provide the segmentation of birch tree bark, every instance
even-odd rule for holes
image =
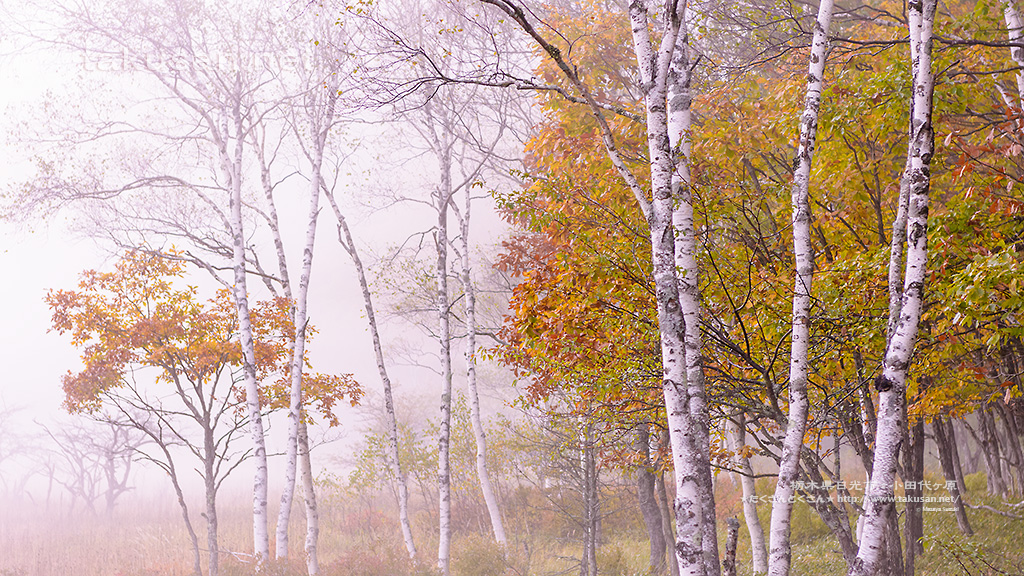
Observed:
[[[306,61],[308,78],[301,94],[292,100],[291,129],[299,143],[310,138],[303,150],[310,167],[306,227],[298,287],[293,293],[278,227],[272,226],[285,296],[292,303],[290,309],[295,332],[289,369],[290,391],[284,484],[277,523],[275,552],[278,558],[289,557],[288,528],[299,465],[310,475],[312,471],[303,406],[303,372],[305,360],[306,329],[308,322],[308,297],[320,204],[320,194],[324,186],[323,165],[330,132],[335,126],[335,113],[339,92],[339,54],[329,52],[325,41],[325,48],[315,50]],[[304,502],[306,506],[307,532],[304,545],[309,575],[318,574],[317,544],[319,532],[316,500],[311,475],[304,484]],[[274,206],[272,193],[268,187],[267,194],[269,205]]]
[[[476,470],[496,542],[503,546],[508,544],[496,495],[491,482],[487,464],[487,444],[481,416],[476,367],[477,355],[476,334],[477,330],[476,309],[476,292],[471,276],[470,245],[469,241],[472,195],[472,186],[464,186],[464,203],[461,210],[457,211],[460,227],[460,250],[461,272],[460,276],[465,304],[466,344],[465,355],[467,367],[467,384],[471,423],[476,445]]]
[[[1007,27],[1008,41],[1019,43],[1024,37],[1024,20],[1021,16],[1015,0],[1003,0],[1004,8],[1004,19]],[[1017,99],[1013,104],[1019,111],[1024,101],[1024,70],[1018,70],[1015,76],[1017,87]],[[1011,58],[1018,67],[1024,67],[1024,47],[1016,46],[1010,49]]]
[[[311,576],[319,574],[318,542],[320,529],[319,520],[319,512],[310,455],[310,449],[307,426],[305,419],[301,417],[297,434],[299,470],[303,491],[307,528],[304,546],[307,568],[307,574]]]
[[[676,489],[675,516],[677,531],[675,551],[680,574],[705,576],[718,574],[717,558],[709,565],[705,553],[705,527],[702,479],[710,477],[709,463],[700,452],[700,432],[691,412],[691,393],[688,388],[686,354],[686,321],[681,308],[676,259],[675,233],[673,214],[679,200],[672,184],[676,166],[669,134],[668,109],[669,70],[677,47],[685,4],[682,0],[670,2],[659,12],[660,40],[656,48],[652,40],[648,8],[642,0],[631,0],[628,9],[646,120],[651,188],[647,191],[622,160],[613,133],[605,116],[606,107],[599,103],[560,49],[550,43],[533,24],[524,8],[511,0],[480,0],[501,10],[552,58],[582,102],[586,104],[597,122],[599,132],[610,161],[634,196],[648,223],[652,250],[651,254],[661,352],[663,389],[674,467]],[[699,388],[703,383],[699,381],[693,384]],[[697,405],[703,391],[699,390]]]
[[[791,561],[790,524],[795,493],[794,484],[799,474],[801,452],[806,426],[809,403],[807,393],[810,328],[811,298],[814,267],[814,258],[811,237],[811,215],[809,201],[809,181],[815,143],[824,71],[833,6],[832,0],[821,0],[812,41],[805,106],[801,120],[800,135],[792,192],[794,252],[796,275],[794,286],[789,387],[789,413],[779,470],[779,476],[772,507],[768,572],[769,576],[785,576],[789,574]]]
[[[676,264],[675,229],[673,221],[676,201],[672,183],[675,170],[669,134],[667,109],[669,71],[681,25],[685,3],[676,3],[658,51],[654,52],[648,28],[648,11],[640,1],[630,3],[634,45],[640,70],[648,130],[648,149],[651,170],[652,198],[649,221],[652,246],[652,259],[663,368],[663,388],[676,480],[676,499],[675,504],[677,537],[675,549],[681,575],[709,575],[718,573],[717,557],[709,567],[705,551],[705,523],[709,521],[704,518],[706,490],[702,490],[702,480],[699,424],[694,422],[687,383],[686,344],[686,320],[681,308]]]
[[[195,116],[214,148],[219,170],[220,185],[228,193],[229,207],[225,217],[230,239],[231,290],[238,320],[238,333],[243,363],[243,378],[255,466],[253,485],[253,523],[254,555],[258,571],[262,571],[270,557],[268,525],[268,470],[265,437],[256,371],[255,350],[248,303],[246,231],[242,215],[243,203],[243,186],[246,136],[251,128],[254,94],[253,79],[239,70],[232,75],[226,75],[217,70],[200,69],[201,55],[211,46],[190,44],[192,36],[187,29],[189,22],[181,21],[175,25],[185,27],[183,44],[174,48],[192,56],[183,68],[169,71],[158,68],[160,64],[142,60],[143,69],[164,87],[170,95]],[[154,45],[157,54],[166,48],[148,37],[143,37],[143,43]],[[208,263],[194,260],[212,273],[216,274]],[[169,61],[181,61],[176,53]],[[131,47],[130,40],[121,45]]]
[[[416,559],[416,549],[409,517],[409,498],[407,476],[402,467],[399,456],[397,423],[391,382],[385,361],[372,298],[364,267],[345,217],[339,207],[332,190],[325,187],[324,191],[338,222],[338,241],[349,255],[355,268],[363,299],[363,303],[374,351],[375,359],[383,390],[385,405],[385,426],[387,430],[387,454],[389,466],[397,486],[399,510],[399,520],[407,554],[412,561]]]
[[[447,270],[448,229],[447,224],[448,203],[451,199],[451,179],[450,151],[446,149],[441,152],[442,181],[439,190],[435,192],[437,215],[437,226],[435,232],[435,243],[437,254],[435,271],[436,289],[436,310],[438,319],[442,385],[438,445],[438,479],[439,521],[438,567],[443,576],[449,575],[451,528],[451,481],[450,458],[452,391],[451,342]]]
[[[438,128],[445,129],[445,123],[435,118],[432,101],[428,99],[423,107],[426,117],[425,129],[428,143],[437,161],[440,172],[440,180],[431,195],[437,218],[434,233],[436,260],[434,269],[436,294],[434,304],[437,317],[441,380],[441,398],[438,443],[438,487],[439,521],[438,567],[443,576],[448,576],[452,528],[451,523],[451,477],[450,460],[452,393],[450,306],[448,290],[448,209],[453,199],[454,189],[452,181],[452,144],[449,133],[439,134]]]
[[[764,533],[757,514],[757,497],[753,470],[749,458],[744,455],[742,451],[745,445],[746,428],[745,423],[745,414],[742,410],[735,415],[736,421],[730,419],[726,421],[728,439],[730,444],[730,450],[736,455],[733,460],[738,470],[737,474],[742,489],[743,511],[745,521],[751,542],[752,570],[754,574],[763,574],[767,572],[768,566],[768,559]]]
[[[899,445],[903,435],[901,413],[905,397],[905,383],[917,334],[922,306],[927,257],[927,219],[930,183],[930,163],[934,146],[934,135],[931,122],[934,79],[931,67],[932,30],[936,6],[935,0],[914,0],[907,5],[914,73],[913,78],[912,129],[908,145],[910,161],[906,240],[906,264],[898,322],[888,344],[882,374],[875,379],[875,386],[879,393],[879,411],[871,483],[865,499],[866,509],[857,558],[849,570],[850,576],[872,575],[878,567],[887,519],[894,500],[893,486]]]
[[[239,333],[243,358],[243,367],[247,406],[250,422],[256,467],[253,491],[253,522],[254,552],[258,566],[270,558],[267,503],[268,499],[268,472],[264,430],[255,367],[254,344],[249,313],[245,255],[245,233],[242,217],[241,179],[242,129],[239,120],[236,125],[235,162],[228,163],[230,158],[224,157],[224,168],[231,184],[230,211],[233,255],[232,268],[234,277],[233,292],[239,324]],[[226,151],[226,146],[222,146],[222,154]],[[237,105],[233,108],[237,115]]]
[[[672,188],[675,200],[672,216],[675,238],[675,259],[679,283],[679,301],[685,324],[685,356],[690,417],[694,426],[696,447],[701,462],[710,460],[710,424],[704,391],[704,380],[702,355],[701,314],[696,239],[690,169],[691,151],[690,133],[692,120],[692,78],[686,17],[686,1],[681,6],[680,26],[670,64],[668,88],[668,130],[675,168],[672,174]],[[702,546],[705,564],[711,576],[718,573],[717,529],[713,481],[709,466],[701,466],[698,461],[696,468],[699,473],[698,483],[703,508],[702,521]]]

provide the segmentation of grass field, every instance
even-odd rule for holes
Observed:
[[[25,504],[0,509],[0,576],[166,576],[190,574],[191,548],[176,508],[165,502],[133,501],[123,503],[112,517],[48,513]],[[419,519],[419,562],[415,567],[406,557],[393,520],[385,513],[372,508],[341,505],[329,500],[324,504],[320,547],[322,571],[325,576],[392,576],[433,573],[431,557],[437,541],[427,533],[427,518]],[[925,554],[918,562],[918,576],[1024,574],[1024,521],[981,510],[968,511],[976,535],[969,537],[959,534],[952,512],[925,511]],[[578,545],[540,525],[515,526],[509,550],[502,551],[481,533],[458,532],[453,545],[452,572],[456,576],[550,575],[572,573],[580,551]],[[798,505],[794,513],[793,576],[845,575],[845,564],[826,527],[806,505]],[[599,554],[599,572],[610,575],[645,575],[649,548],[636,512],[623,505],[620,517],[605,533]],[[221,549],[243,553],[252,547],[245,502],[240,499],[221,506]],[[719,482],[719,517],[740,516],[740,501],[729,480]],[[968,478],[969,502],[1010,509],[997,500],[984,496],[985,480],[979,473]],[[238,576],[254,573],[244,555],[224,554],[222,575]],[[749,542],[742,529],[738,548],[739,574],[750,575]],[[301,560],[274,565],[272,573],[284,576],[305,574]],[[300,558],[304,519],[299,513],[293,525],[292,553]],[[766,505],[760,511],[766,531],[770,509]],[[763,492],[771,487],[766,484],[758,487]]]

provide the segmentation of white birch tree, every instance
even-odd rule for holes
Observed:
[[[744,520],[746,524],[751,543],[752,562],[751,566],[754,574],[765,574],[768,569],[768,558],[764,532],[757,514],[757,496],[755,486],[754,472],[749,459],[743,452],[745,445],[746,428],[744,411],[740,410],[734,417],[735,421],[731,419],[726,420],[727,433],[731,451],[735,454],[734,459],[734,465],[739,469],[736,473],[742,490]]]
[[[451,338],[448,287],[448,208],[454,193],[452,181],[452,145],[447,134],[440,136],[433,120],[432,105],[429,100],[424,106],[427,119],[427,128],[430,134],[428,141],[439,164],[440,181],[431,195],[437,215],[436,227],[433,232],[437,258],[434,271],[436,286],[435,302],[438,324],[438,336],[441,371],[441,397],[438,444],[438,485],[439,521],[438,566],[443,576],[449,575],[451,528],[451,477],[450,460],[452,392]]]
[[[338,27],[310,6],[295,20],[304,25],[290,47],[296,69],[294,74],[281,72],[281,102],[286,122],[308,165],[307,214],[298,284],[293,288],[279,225],[274,194],[275,184],[270,176],[269,151],[263,138],[253,142],[260,158],[263,187],[268,206],[266,218],[273,237],[278,263],[278,283],[283,297],[291,303],[290,311],[295,331],[289,370],[290,390],[284,483],[277,522],[275,551],[278,559],[289,556],[289,523],[296,482],[301,477],[306,511],[307,532],[304,545],[308,574],[319,573],[317,549],[319,525],[316,495],[314,491],[303,390],[303,372],[306,355],[306,331],[309,320],[308,297],[322,190],[326,187],[323,175],[325,157],[331,133],[339,122],[336,113],[342,79],[340,65],[343,60],[344,40]]]
[[[468,398],[471,423],[476,445],[476,467],[478,478],[496,542],[503,546],[508,545],[497,497],[491,481],[487,463],[487,449],[486,438],[482,420],[476,370],[478,355],[476,336],[478,328],[477,318],[476,291],[472,276],[470,232],[472,196],[473,184],[464,186],[464,197],[461,209],[455,209],[460,229],[459,246],[456,251],[460,261],[461,270],[459,275],[463,292],[465,321],[465,355]]]
[[[392,385],[385,360],[372,297],[364,266],[347,221],[336,200],[333,187],[324,190],[338,222],[338,240],[352,260],[363,299],[363,304],[373,347],[376,364],[382,385],[385,407],[385,423],[387,438],[386,458],[397,486],[400,524],[406,550],[410,559],[416,560],[416,549],[409,517],[409,495],[407,477],[399,458],[397,417],[395,411]]]
[[[911,132],[908,141],[909,164],[906,231],[898,231],[906,237],[906,259],[902,295],[898,312],[898,319],[888,341],[882,372],[875,380],[875,387],[879,394],[876,441],[870,486],[866,495],[866,504],[857,557],[849,569],[850,576],[873,575],[878,568],[884,544],[885,528],[894,505],[894,480],[899,447],[903,434],[902,410],[905,399],[905,384],[915,343],[922,309],[927,258],[927,223],[930,183],[930,163],[934,147],[934,132],[932,126],[932,97],[934,86],[931,55],[932,35],[936,5],[935,0],[921,0],[908,3],[908,19],[913,75],[911,113]],[[904,264],[891,261],[890,266]]]
[[[52,174],[35,181],[36,192],[58,205],[77,200],[87,204],[96,229],[123,246],[160,246],[177,241],[188,245],[181,256],[209,270],[234,296],[244,361],[242,369],[254,456],[253,501],[254,556],[259,564],[270,557],[267,502],[267,458],[250,320],[248,278],[254,267],[249,244],[252,231],[246,217],[249,143],[254,128],[265,118],[263,94],[272,67],[266,65],[273,49],[270,27],[252,24],[272,21],[277,17],[269,7],[228,4],[208,6],[178,1],[163,5],[114,2],[98,4],[59,3],[52,8],[66,24],[43,41],[82,53],[87,60],[110,60],[121,65],[125,74],[162,98],[160,113],[149,111],[157,121],[135,124],[135,120],[104,119],[95,132],[79,142],[99,143],[134,137],[162,141],[155,156],[124,166],[119,174],[106,170],[62,181]],[[137,93],[137,106],[157,107]],[[113,177],[124,177],[124,182],[107,185]]]
[[[810,321],[814,258],[811,236],[811,214],[809,200],[809,181],[815,143],[833,3],[832,0],[821,0],[815,24],[808,69],[808,79],[792,188],[794,254],[796,267],[793,302],[789,390],[789,413],[771,516],[768,572],[769,576],[787,576],[790,571],[791,556],[790,525],[795,494],[794,483],[799,476],[801,452],[807,421],[809,405],[807,391],[809,368]]]
[[[631,2],[628,9],[645,112],[651,187],[647,190],[624,162],[605,114],[618,111],[617,107],[600,103],[561,50],[541,33],[534,23],[536,17],[520,4],[505,0],[481,0],[502,11],[554,61],[571,87],[565,91],[570,99],[587,105],[597,122],[603,144],[613,165],[637,201],[649,225],[663,376],[663,388],[675,474],[677,539],[674,547],[680,574],[716,575],[719,571],[717,557],[712,561],[704,552],[718,547],[705,537],[707,524],[715,521],[704,512],[714,502],[707,481],[710,477],[709,464],[702,448],[704,442],[701,422],[707,422],[706,408],[703,404],[703,381],[699,379],[688,389],[686,321],[680,302],[680,282],[677,274],[676,219],[685,221],[688,202],[678,191],[685,186],[673,186],[677,164],[670,133],[678,133],[685,147],[685,127],[670,129],[668,108],[670,84],[688,82],[688,69],[681,67],[671,74],[673,60],[685,62],[678,54],[686,2],[669,2],[659,14],[657,22],[661,40],[655,45],[651,32],[652,20],[647,7],[641,0]],[[673,115],[684,119],[686,107],[675,109]],[[686,280],[697,279],[688,272]]]

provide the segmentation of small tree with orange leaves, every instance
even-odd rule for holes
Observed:
[[[241,383],[242,354],[237,339],[237,321],[230,295],[222,289],[213,300],[202,301],[193,286],[181,286],[186,269],[182,261],[131,251],[118,262],[113,272],[85,271],[77,290],[51,291],[45,298],[53,312],[52,325],[60,334],[70,333],[74,345],[82,350],[83,370],[64,375],[65,406],[70,412],[90,414],[144,432],[156,448],[139,456],[163,469],[172,481],[193,546],[194,573],[202,573],[200,549],[181,487],[177,460],[190,454],[204,483],[209,575],[218,574],[218,524],[216,496],[224,480],[250,453],[235,447],[236,434],[246,426],[245,391]],[[290,348],[295,332],[288,313],[288,302],[279,299],[258,304],[252,311],[258,377],[266,383],[261,389],[261,403],[269,409],[287,404],[287,377]],[[332,408],[343,397],[355,405],[362,393],[350,375],[332,376],[313,374],[306,376],[307,395],[330,425],[339,424]]]

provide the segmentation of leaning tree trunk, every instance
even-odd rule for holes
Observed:
[[[977,411],[981,444],[986,463],[989,494],[1006,498],[1009,492],[1007,480],[1007,476],[1004,472],[1003,459],[1000,439],[991,408],[987,405],[980,405]]]
[[[147,432],[164,454],[166,461],[166,465],[161,465],[171,481],[182,515],[192,547],[193,557],[193,576],[202,576],[201,559],[201,551],[197,534],[191,521],[186,500],[180,483],[178,479],[177,471],[167,443],[162,441],[156,432]]]
[[[943,423],[949,443],[950,450],[957,485],[961,495],[966,496],[967,492],[964,476],[956,435],[956,428],[954,424],[954,418],[946,419]]]
[[[1012,464],[1013,472],[1012,478],[1016,485],[1015,494],[1024,494],[1024,450],[1021,445],[1018,426],[1009,407],[1001,397],[992,402],[994,409],[999,415],[1004,427],[1006,443],[1006,452],[1012,456],[1011,460],[1008,465]],[[1009,469],[1006,474],[1010,476]]]
[[[805,105],[800,126],[800,138],[792,191],[794,253],[796,268],[793,299],[789,388],[789,414],[779,467],[779,475],[772,506],[768,571],[769,576],[788,576],[791,564],[791,517],[795,493],[794,484],[798,480],[800,459],[809,406],[807,392],[812,284],[814,264],[811,237],[811,214],[809,202],[809,179],[815,144],[828,39],[833,7],[833,0],[821,0],[812,41]]]
[[[354,265],[362,294],[364,307],[373,346],[378,373],[381,379],[385,405],[385,422],[387,438],[386,452],[388,463],[397,486],[400,524],[407,553],[410,559],[415,561],[416,551],[409,516],[409,496],[407,478],[400,463],[397,425],[392,386],[385,362],[371,293],[365,270],[346,220],[332,193],[328,192],[327,197],[338,221],[339,242],[349,255]]]
[[[878,425],[870,488],[866,496],[865,520],[857,558],[849,572],[851,576],[873,575],[876,571],[890,514],[895,506],[893,489],[899,445],[902,438],[902,406],[905,400],[905,383],[916,339],[922,307],[927,258],[927,221],[930,180],[930,163],[934,147],[934,137],[931,120],[934,79],[931,68],[932,29],[936,5],[935,0],[908,3],[912,56],[914,61],[912,118],[913,124],[908,153],[911,157],[910,184],[908,199],[906,242],[906,267],[898,323],[888,343],[882,373],[876,378],[875,385],[879,393]]]
[[[469,240],[471,209],[471,186],[465,186],[465,204],[460,215],[461,241],[461,278],[465,302],[467,381],[471,423],[476,443],[476,466],[478,477],[496,542],[504,547],[507,541],[496,494],[492,485],[487,465],[487,447],[485,433],[482,422],[476,372],[477,351],[476,338],[477,323],[476,316],[476,294],[471,275],[470,246]]]

